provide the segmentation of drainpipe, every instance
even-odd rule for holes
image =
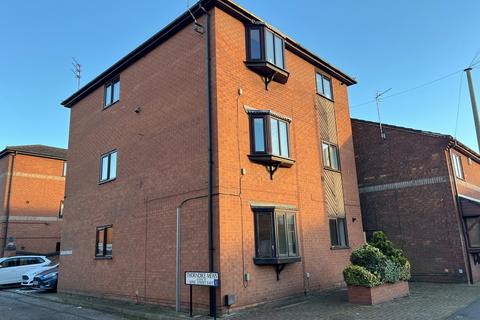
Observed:
[[[207,100],[207,111],[208,119],[207,123],[208,135],[208,234],[209,256],[209,272],[215,272],[214,263],[214,256],[215,250],[214,246],[213,225],[213,168],[213,152],[212,129],[212,110],[211,87],[211,67],[210,32],[211,32],[210,13],[208,12],[202,7],[205,12],[206,16],[205,51],[206,77],[206,88],[207,92],[206,96]],[[216,287],[210,287],[210,315],[216,318]]]
[[[211,65],[210,34],[211,30],[210,21],[210,14],[199,2],[199,6],[204,12],[206,17],[205,44],[206,91],[207,113],[208,166],[208,247],[208,258],[209,272],[214,272],[214,252],[215,254],[213,231],[213,156],[212,121],[211,75]],[[184,203],[188,201],[206,197],[204,196],[197,197],[184,200],[177,209],[177,220],[176,229],[177,233],[176,242],[176,311],[180,312],[180,263],[181,265],[180,256],[181,239],[180,228],[181,208]],[[216,319],[216,287],[209,287],[210,315]]]
[[[3,244],[2,249],[2,256],[4,256],[7,239],[9,222],[10,212],[11,191],[12,187],[13,176],[14,164],[16,153],[17,152],[12,152],[11,157],[10,168],[8,172],[9,174],[9,180],[7,193],[6,212],[5,231]]]
[[[461,233],[461,237],[465,246],[465,256],[467,271],[467,280],[469,284],[473,284],[473,277],[471,264],[470,259],[470,254],[468,250],[468,240],[466,236],[467,233],[463,217],[463,212],[460,201],[459,202],[457,183],[455,174],[452,162],[452,153],[451,147],[448,149],[449,153],[449,158],[448,163],[453,176],[455,193],[455,200],[457,207],[457,211],[460,225]]]

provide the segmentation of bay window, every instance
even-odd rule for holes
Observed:
[[[251,152],[250,157],[253,161],[264,162],[269,162],[276,161],[285,166],[291,166],[293,163],[290,152],[290,135],[289,131],[290,127],[290,119],[276,114],[270,111],[264,110],[249,110],[250,121],[251,141]]]
[[[254,71],[267,78],[268,82],[272,80],[281,83],[286,83],[288,79],[289,74],[285,69],[285,43],[284,38],[263,24],[254,24],[256,25],[247,26],[247,58],[246,65]]]
[[[256,252],[254,260],[255,264],[281,264],[300,261],[297,239],[296,226],[296,215],[295,211],[281,209],[274,207],[253,208],[254,215]]]

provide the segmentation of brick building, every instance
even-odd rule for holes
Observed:
[[[354,119],[352,123],[358,178],[364,229],[368,237],[374,230],[383,230],[393,241],[404,249],[412,263],[412,275],[414,280],[420,280],[444,282],[474,282],[480,279],[480,155],[450,136],[389,125],[382,125],[386,138],[382,140],[378,123]]]
[[[63,207],[65,183],[66,161],[66,150],[42,145],[26,145],[24,146],[10,146],[0,152],[0,229],[1,249],[0,256],[11,255],[18,253],[26,253],[43,254],[54,253],[60,250],[60,232],[63,214]]]
[[[343,285],[342,269],[348,264],[351,251],[364,242],[356,178],[347,91],[347,87],[355,83],[353,79],[234,3],[223,0],[205,0],[196,5],[63,102],[71,111],[69,154],[69,178],[67,182],[59,290],[64,292],[173,305],[176,298],[176,210],[181,207],[181,272],[214,270],[220,273],[221,285],[211,297],[207,288],[194,287],[194,304],[205,309],[216,296],[218,309],[224,307],[224,295],[235,295],[234,309],[309,291]],[[188,302],[188,288],[181,279],[180,287],[183,306]]]

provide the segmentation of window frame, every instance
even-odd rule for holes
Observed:
[[[111,254],[107,254],[107,244],[108,230],[111,230],[112,234],[112,248],[113,248],[113,226],[112,224],[108,225],[105,225],[97,227],[96,226],[96,231],[95,252],[95,259],[112,259],[113,257],[113,249],[111,250]],[[103,239],[102,252],[100,255],[98,248],[100,231],[103,231]]]
[[[331,249],[348,249],[349,247],[348,229],[346,216],[342,218],[338,217],[336,218],[330,217],[328,218],[329,222],[329,227],[330,239]],[[343,239],[345,243],[345,245],[341,245],[340,234],[339,225],[341,225],[337,222],[342,219],[343,223],[345,239]],[[332,236],[332,224],[333,220],[335,223],[335,233],[337,241],[337,243],[334,243]]]
[[[249,113],[250,131],[250,154],[253,156],[260,155],[271,156],[286,159],[292,159],[291,152],[291,145],[290,143],[291,139],[291,135],[290,130],[291,120],[275,115],[268,111],[263,112],[259,112]],[[256,136],[255,119],[259,119],[263,119],[263,131],[264,151],[257,151],[256,140]],[[273,153],[272,130],[272,119],[278,121],[279,123],[277,130],[277,135],[279,147],[279,153],[277,154]],[[282,155],[282,140],[281,135],[280,122],[285,123],[286,127],[286,146],[288,150],[288,156]]]
[[[105,83],[103,89],[104,87],[103,94],[103,110],[105,110],[119,101],[120,101],[120,96],[121,88],[120,77],[115,77],[115,78]],[[114,101],[115,92],[114,88],[116,83],[118,83],[118,99]],[[110,96],[110,100],[107,104],[107,91],[109,91]]]
[[[58,217],[59,219],[63,219],[64,215],[64,200],[60,200],[59,211]]]
[[[316,91],[317,94],[329,100],[334,101],[333,88],[333,84],[332,77],[324,74],[322,72],[316,71],[315,75]],[[325,93],[324,82],[322,81],[326,80],[330,83],[330,97],[328,97]],[[321,86],[322,92],[319,92],[319,76],[322,80],[320,84]]]
[[[118,173],[117,169],[118,167],[118,151],[119,150],[115,149],[101,155],[100,158],[99,182],[99,184],[102,184],[116,180]],[[115,177],[111,178],[111,156],[112,154],[116,154],[116,156]],[[105,158],[108,157],[107,168],[107,178],[102,180],[103,166],[103,159]]]
[[[470,217],[466,217],[464,218],[465,222],[466,236],[467,234],[469,248],[474,249],[480,249],[480,241],[478,245],[472,245],[471,236],[468,227],[468,222],[466,222],[470,219],[474,220],[478,220],[476,222],[477,225],[478,223],[480,228],[480,216],[474,216]]]
[[[452,152],[452,165],[455,177],[462,180],[465,180],[465,175],[463,167],[462,158],[461,156],[454,152]]]
[[[62,177],[66,177],[67,171],[67,161],[63,161]]]
[[[254,216],[254,228],[255,250],[254,263],[259,265],[266,264],[281,264],[300,261],[301,259],[298,240],[297,213],[296,211],[273,207],[262,207],[260,208],[256,207],[252,209]],[[258,218],[261,215],[268,215],[270,219],[270,232],[271,238],[270,242],[272,247],[271,256],[260,255],[259,246],[259,236],[260,234]],[[283,234],[285,242],[286,253],[280,253],[279,249],[280,245],[279,229],[280,225],[278,222],[280,217],[284,217],[284,234]],[[295,235],[293,239],[295,249],[294,253],[290,251],[290,245],[288,225],[288,217],[293,217]]]
[[[331,170],[337,172],[341,172],[340,151],[337,144],[325,141],[320,142],[322,146],[321,150],[322,154],[322,160],[323,168],[327,170]],[[336,161],[337,161],[338,168],[336,168],[332,167],[332,153],[331,151],[332,147],[335,148],[337,157]],[[328,145],[328,153],[329,165],[326,164],[324,160],[325,160],[324,149],[324,145]]]
[[[251,24],[246,26],[246,55],[247,61],[256,62],[267,62],[282,70],[286,70],[285,47],[285,38],[270,28],[263,24]],[[252,45],[251,42],[251,30],[260,30],[260,58],[253,58],[251,54]],[[274,58],[273,56],[274,63],[267,60],[267,43],[266,36],[269,31],[273,36],[273,41],[272,46]],[[282,54],[282,65],[278,65],[276,62],[276,54],[275,47],[276,49],[275,39],[281,40],[282,44],[281,52]]]

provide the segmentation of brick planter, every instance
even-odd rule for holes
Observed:
[[[371,288],[356,286],[348,286],[348,299],[350,303],[369,305],[373,305],[409,295],[409,286],[407,281],[402,281],[392,284],[384,284]]]

